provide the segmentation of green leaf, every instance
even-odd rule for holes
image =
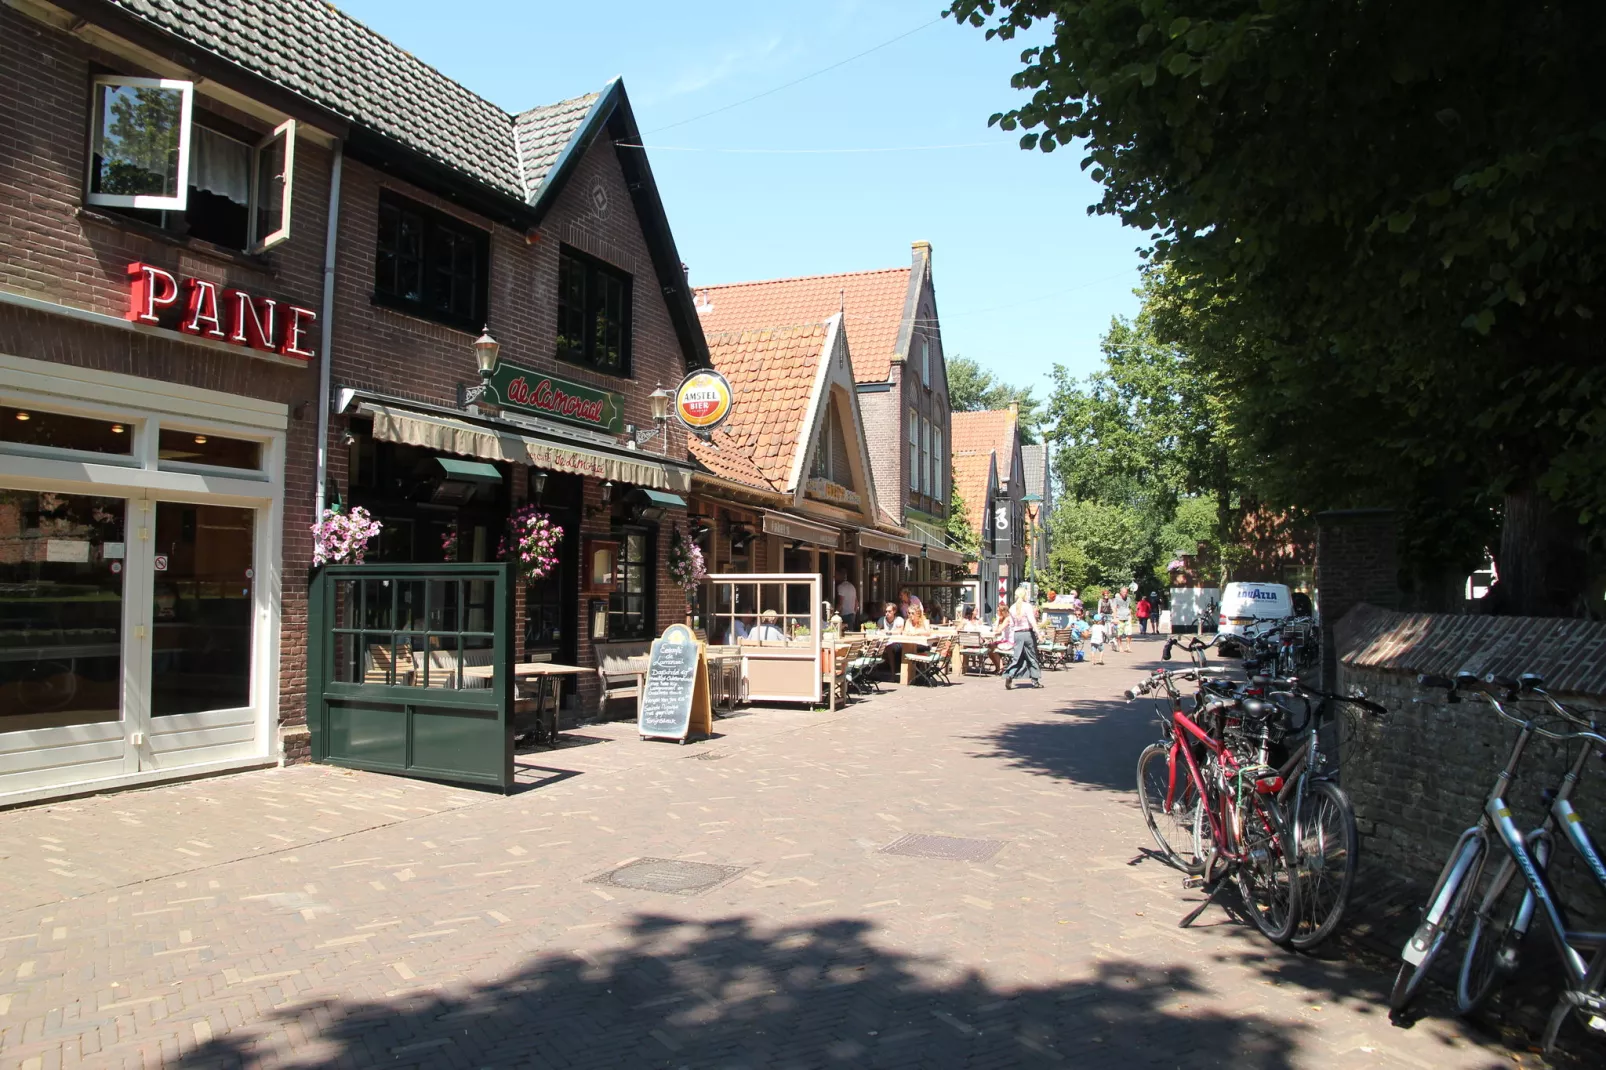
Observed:
[[[1191,19],[1184,16],[1173,20],[1168,29],[1168,35],[1173,40],[1181,36],[1187,32],[1192,24]]]
[[[1387,221],[1388,229],[1391,233],[1403,233],[1411,228],[1415,220],[1416,216],[1414,211],[1409,210],[1404,212],[1399,212],[1390,214]]]
[[[1181,77],[1187,74],[1192,64],[1192,58],[1184,52],[1180,52],[1173,56],[1167,65],[1167,69],[1175,76]]]
[[[1020,140],[1020,147],[1024,150],[1030,150],[1036,147],[1039,137],[1038,133],[1025,133]]]

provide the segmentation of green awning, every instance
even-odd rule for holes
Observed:
[[[643,496],[654,506],[677,508],[687,508],[687,502],[684,498],[672,493],[646,488],[638,488],[637,492]]]
[[[503,478],[501,473],[493,464],[436,456],[435,461],[440,467],[448,479],[464,482],[491,483],[500,484]]]

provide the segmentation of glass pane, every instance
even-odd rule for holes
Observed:
[[[628,533],[625,541],[626,553],[628,562],[634,564],[640,564],[645,562],[647,545],[646,534],[638,532]]]
[[[422,687],[426,686],[426,672],[428,660],[429,638],[422,634],[403,635],[396,636],[396,648],[398,652],[395,683],[399,686],[411,686]]]
[[[155,554],[151,710],[154,717],[249,706],[251,690],[255,512],[251,509],[158,502],[156,507]]]
[[[191,236],[235,249],[245,249],[249,243],[250,193],[253,158],[253,146],[196,124],[192,128],[193,139],[188,192],[183,218],[185,231]]]
[[[117,721],[120,717],[124,526],[125,504],[121,499],[0,490],[0,732]]]
[[[285,183],[286,136],[281,135],[259,150],[257,157],[256,220],[256,240],[261,241],[283,226],[283,202]]]
[[[399,632],[425,628],[425,583],[421,580],[398,580],[396,584],[397,588],[397,616],[394,626]]]
[[[0,442],[80,450],[106,454],[127,455],[131,453],[132,429],[123,423],[0,405]]]
[[[261,466],[261,443],[223,437],[211,434],[162,428],[158,436],[159,460],[242,469],[258,470]]]
[[[340,683],[358,683],[362,681],[362,660],[357,653],[361,650],[360,637],[351,633],[336,633],[333,642],[333,681]]]
[[[413,665],[412,650],[407,638],[403,636],[398,644],[394,635],[388,632],[367,633],[362,636],[362,683],[386,686],[399,685],[404,686],[412,682]]]
[[[428,628],[433,631],[457,631],[458,609],[461,599],[461,585],[459,581],[429,581],[429,613]]]
[[[90,192],[118,195],[174,196],[179,192],[178,164],[183,96],[179,89],[109,85],[98,85],[90,178]]]
[[[372,579],[362,581],[363,599],[361,626],[366,628],[390,631],[392,627],[392,600],[391,582],[387,580]]]
[[[714,613],[730,613],[732,609],[732,592],[733,584],[726,582],[712,583],[714,602]]]

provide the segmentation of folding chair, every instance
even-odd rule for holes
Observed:
[[[974,671],[982,675],[986,672],[987,656],[984,639],[980,633],[971,631],[959,632],[958,640],[962,656],[962,675]]]
[[[881,665],[883,642],[878,638],[872,636],[866,638],[854,657],[850,659],[848,669],[848,681],[850,686],[860,694],[879,693],[879,686],[873,675],[874,671]]]
[[[939,682],[945,685],[951,682],[949,678],[949,669],[953,647],[953,638],[943,637],[935,640],[927,652],[921,653],[906,653],[903,658],[913,666],[912,684],[922,684],[933,686]]]

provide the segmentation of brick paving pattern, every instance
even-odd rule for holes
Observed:
[[[1175,922],[1199,896],[1148,854],[1131,782],[1136,753],[1156,732],[1148,711],[1113,699],[1156,649],[1045,675],[1045,688],[1005,693],[998,681],[970,679],[944,690],[898,689],[836,713],[763,709],[717,722],[718,738],[689,746],[638,741],[630,723],[579,728],[565,748],[520,755],[522,789],[510,797],[311,765],[0,813],[0,1067],[112,1066],[991,1067],[1511,1067],[1515,1057],[1437,1016],[1404,1030],[1390,1025],[1380,1003],[1388,978],[1363,966],[1279,952],[1218,908],[1184,931]],[[730,867],[708,891],[690,896],[593,881],[645,857]],[[981,861],[883,852],[910,834],[1003,842]]]

